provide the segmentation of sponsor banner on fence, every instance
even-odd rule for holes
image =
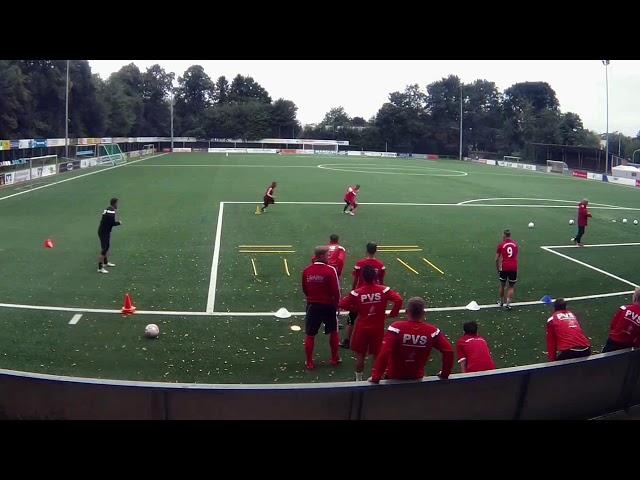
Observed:
[[[398,156],[399,155],[395,152],[381,152],[380,156],[385,157],[394,158]]]
[[[3,185],[4,185],[5,180],[5,176],[4,174],[0,174],[0,186]]]
[[[4,183],[8,185],[13,184],[13,174],[14,176],[13,172],[9,173],[4,174]]]
[[[637,185],[637,181],[636,179],[624,178],[614,176],[604,175],[603,177],[603,181],[622,185],[635,186]]]
[[[112,138],[113,137],[104,137],[99,140],[101,140],[100,143],[103,144],[108,144],[113,143]]]
[[[73,161],[64,163],[64,162],[59,164],[59,173],[71,171],[81,168],[81,160],[75,160]]]
[[[47,147],[47,139],[34,139],[33,142],[32,146],[35,148],[38,148]]]
[[[89,168],[97,165],[98,163],[98,159],[94,158],[90,158],[92,159],[81,159],[80,162],[80,168],[84,169],[85,168]]]
[[[258,153],[273,154],[278,153],[278,149],[270,149],[252,148],[247,148],[246,151],[248,153]]]
[[[588,178],[587,172],[586,171],[574,170],[572,172],[572,176],[575,177],[586,179]]]
[[[427,154],[426,157],[427,160],[437,160],[439,159],[439,155]]]
[[[347,150],[347,155],[350,156],[361,156],[362,154],[362,152],[358,151],[353,151],[349,150],[348,152]]]
[[[65,146],[65,139],[63,138],[56,138],[52,139],[47,139],[47,146],[50,147],[61,146]]]
[[[193,148],[192,151],[194,152],[203,153],[207,153],[208,151],[208,149],[206,148]]]
[[[162,152],[166,153],[170,153],[171,152],[171,148],[170,147],[166,147],[162,149]]]
[[[0,150],[10,150],[11,146],[11,141],[9,140],[0,140]]]
[[[636,179],[636,187],[640,188],[640,179]]]
[[[112,139],[112,143],[128,143],[129,141],[128,137],[113,137]]]
[[[11,140],[10,143],[10,149],[19,149],[19,140]]]
[[[487,159],[479,158],[477,159],[471,159],[472,162],[477,163],[485,164],[487,163]]]
[[[587,172],[587,178],[593,180],[602,181],[603,177],[603,176],[604,175],[595,173],[589,172]]]
[[[19,141],[18,139],[19,146],[18,148],[22,149],[26,149],[31,148],[31,147],[33,143],[33,139],[20,139]]]
[[[280,149],[279,153],[281,154],[279,155],[293,155],[297,153],[297,150],[295,149]]]
[[[189,148],[173,148],[173,152],[185,153],[189,153],[193,151],[192,150],[189,146]]]
[[[398,157],[401,158],[412,158],[413,154],[409,153],[398,153]]]
[[[28,169],[24,170],[19,170],[14,172],[14,183],[25,182],[23,181],[28,181],[30,177],[30,171],[31,170]]]
[[[47,176],[54,175],[57,173],[56,169],[56,165],[47,165],[43,167],[41,172],[41,176]]]
[[[141,151],[129,151],[131,152],[127,152],[126,154],[129,158],[133,157],[137,157],[143,154],[142,153]]]
[[[208,153],[247,153],[245,148],[236,148],[238,149],[230,148],[209,148],[207,149]],[[179,151],[179,149],[174,148],[174,151]]]

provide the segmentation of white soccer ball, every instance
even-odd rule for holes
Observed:
[[[150,338],[157,338],[159,334],[159,329],[158,325],[154,324],[150,324],[145,327],[145,337]]]
[[[531,222],[528,224],[528,228],[534,228],[534,224],[535,223]]]
[[[572,225],[576,222],[572,219],[570,219],[569,222],[570,225]]]
[[[636,220],[638,219],[634,220],[633,224],[634,222],[634,225],[638,225],[638,220]]]
[[[627,223],[627,219],[625,218],[623,218],[622,221],[622,223]]]

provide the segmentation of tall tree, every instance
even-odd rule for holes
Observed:
[[[19,65],[14,62],[4,60],[0,60],[0,138],[19,138],[19,136],[30,133],[32,120],[30,116],[31,112],[31,96],[27,86],[27,81]]]
[[[60,137],[64,136],[64,132],[66,69],[66,60],[23,60],[18,63],[27,80],[26,85],[30,93],[32,101],[30,107],[30,122],[32,126],[31,131],[34,136],[47,138]]]
[[[104,105],[99,99],[95,81],[88,61],[84,60],[70,61],[69,72],[70,79],[69,94],[69,133],[70,137],[79,137],[96,136],[100,137],[105,133],[106,115]]]
[[[270,122],[272,129],[272,135],[282,138],[284,137],[295,136],[295,132],[301,129],[296,117],[297,107],[293,101],[282,99],[278,99],[273,103],[271,111],[271,118]]]
[[[144,136],[151,136],[155,135],[166,136],[170,134],[170,111],[169,98],[175,75],[174,73],[167,73],[160,65],[156,64],[148,68],[142,76],[143,119],[140,129],[140,134]]]
[[[228,102],[229,88],[229,84],[225,76],[220,76],[217,80],[215,84],[214,91],[214,98],[215,102],[219,104],[223,104]]]
[[[205,121],[205,111],[212,105],[214,96],[214,85],[211,79],[200,65],[195,65],[190,67],[184,72],[183,76],[178,78],[178,87],[176,91],[174,116],[176,121],[176,130],[178,135],[189,136],[197,136],[206,137],[207,134],[203,126]]]
[[[233,79],[233,80],[229,88],[228,99],[229,102],[245,102],[254,100],[266,103],[271,103],[271,99],[266,90],[260,85],[250,76],[245,77],[239,74]]]

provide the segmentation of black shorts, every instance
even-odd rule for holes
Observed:
[[[270,197],[265,195],[263,199],[263,202],[265,206],[272,204],[276,203],[275,202],[274,198]]]
[[[349,314],[349,318],[347,323],[352,326],[354,325],[357,317],[357,311],[350,311]]]
[[[500,281],[503,285],[508,281],[510,285],[514,285],[517,281],[517,271],[500,271],[499,274],[499,279]]]
[[[315,336],[318,332],[322,323],[324,323],[324,330],[325,334],[338,331],[337,311],[335,306],[323,304],[307,304],[305,322],[305,333],[309,336]]]
[[[563,360],[586,357],[591,355],[591,348],[583,348],[585,349],[568,350],[562,351],[558,354],[556,358],[558,361]]]
[[[608,338],[604,347],[603,348],[602,353],[604,353],[625,349],[633,347],[630,345],[621,344],[621,343],[615,341],[610,338]]]
[[[108,233],[106,234],[98,232],[98,236],[100,240],[101,250],[101,255],[105,255],[108,251],[110,247],[110,234]]]

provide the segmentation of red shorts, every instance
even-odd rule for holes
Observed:
[[[351,350],[357,353],[367,355],[367,354],[376,355],[380,352],[381,347],[384,335],[384,328],[358,328],[357,322],[356,320],[356,325],[350,340],[350,346]]]

